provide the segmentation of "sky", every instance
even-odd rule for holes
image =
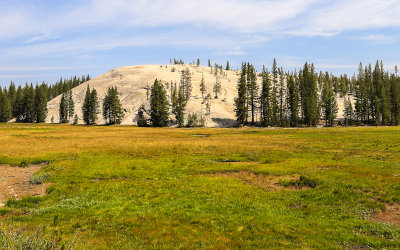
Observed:
[[[79,76],[89,74],[96,77],[116,67],[131,65],[154,64],[168,64],[171,58],[183,59],[186,63],[200,58],[201,64],[206,65],[209,58],[212,63],[225,64],[228,59],[232,68],[240,67],[242,61],[250,61],[260,70],[264,64],[269,69],[275,57],[279,65],[288,70],[299,68],[306,62],[314,63],[317,69],[339,74],[356,72],[360,62],[374,64],[378,59],[382,60],[386,69],[391,70],[400,62],[400,0],[189,0],[59,0],[0,0],[0,85],[7,86],[11,80],[18,84],[42,82],[52,83],[61,77]]]

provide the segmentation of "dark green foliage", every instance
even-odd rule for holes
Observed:
[[[258,89],[256,73],[254,66],[248,63],[247,64],[247,72],[246,70],[247,76],[247,94],[248,108],[251,114],[251,124],[255,126],[255,113],[257,108],[258,94]]]
[[[24,94],[22,108],[23,121],[28,123],[32,123],[35,122],[35,94],[34,89],[32,84],[28,85],[27,83],[24,89]]]
[[[245,124],[247,120],[247,111],[248,113],[247,104],[247,92],[246,73],[246,69],[247,67],[245,63],[242,64],[242,69],[241,74],[238,80],[237,91],[238,89],[238,96],[235,100],[235,109],[237,120],[237,122],[241,125],[245,125]]]
[[[192,114],[188,114],[188,119],[186,127],[190,128],[199,127],[204,127],[205,122],[203,118],[198,118],[197,114],[195,113],[190,113]]]
[[[103,101],[103,116],[105,120],[107,125],[112,125],[121,123],[124,116],[124,112],[118,94],[117,87],[112,87],[110,88],[109,88],[105,97]]]
[[[267,127],[267,126],[271,125],[271,82],[269,76],[269,72],[266,71],[264,67],[263,66],[262,79],[262,89],[260,98],[261,118],[261,126]]]
[[[322,109],[326,123],[326,126],[333,126],[334,120],[335,120],[337,115],[338,109],[336,98],[330,78],[328,72],[326,72],[323,84],[322,92],[321,97],[321,103]]]
[[[143,104],[139,109],[138,112],[137,126],[140,127],[147,127],[149,126],[147,120],[144,115],[145,109]]]
[[[150,110],[151,108],[150,114],[152,125],[152,126],[157,127],[163,127],[167,126],[168,118],[169,114],[168,113],[168,108],[169,104],[168,103],[166,91],[162,83],[156,79],[152,87],[151,86],[150,106]]]
[[[187,68],[181,72],[180,87],[187,101],[188,99],[189,101],[191,94],[192,90],[192,86],[191,75],[190,70]]]
[[[350,98],[345,98],[344,103],[344,111],[343,115],[345,120],[344,121],[345,125],[352,125],[354,122],[354,113],[353,106],[351,102]]]
[[[218,99],[218,94],[220,94],[222,90],[222,87],[220,79],[218,75],[216,75],[216,81],[213,88],[214,96],[215,99]]]
[[[59,119],[60,123],[67,123],[68,121],[68,108],[66,98],[65,92],[64,94],[62,94],[59,106]]]
[[[230,64],[228,60],[226,66],[225,70],[229,71],[230,69]]]
[[[75,125],[78,125],[79,121],[79,118],[77,114],[75,114],[73,119],[73,123],[71,124]]]
[[[317,78],[314,69],[314,65],[312,64],[305,63],[303,70],[300,73],[299,79],[300,81],[300,91],[302,112],[302,116],[303,124],[310,126],[314,126],[318,123],[320,115],[319,111],[318,100]]]
[[[43,84],[40,86],[36,86],[35,91],[35,122],[40,123],[44,123],[47,116],[47,103],[46,90],[46,86],[47,85]]]
[[[172,114],[176,115],[175,116],[176,121],[179,127],[183,127],[184,125],[184,118],[187,101],[181,88],[177,89],[177,88],[176,84],[175,86],[170,86],[174,89],[172,91],[171,102]]]
[[[200,91],[202,95],[203,100],[204,99],[206,91],[205,80],[204,81],[204,77],[202,74],[202,79],[200,85]]]
[[[0,122],[7,122],[10,120],[12,111],[11,107],[11,103],[9,98],[6,92],[2,91],[0,87]]]
[[[288,107],[290,114],[290,126],[295,128],[298,124],[299,103],[299,101],[298,84],[295,78],[297,76],[293,75],[289,75],[291,76],[288,76],[287,86],[288,92],[287,99]]]
[[[97,119],[97,115],[99,114],[99,103],[97,95],[97,92],[94,88],[91,92],[89,85],[88,85],[82,107],[83,120],[86,125],[93,125],[95,124]]]

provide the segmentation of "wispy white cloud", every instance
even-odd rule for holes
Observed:
[[[394,37],[380,34],[370,34],[370,35],[358,37],[354,39],[359,40],[361,40],[370,42],[374,44],[390,44],[395,42],[396,40]]]

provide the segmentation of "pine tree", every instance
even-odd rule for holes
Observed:
[[[238,92],[238,96],[235,100],[235,109],[237,120],[237,122],[241,125],[245,125],[247,118],[247,92],[246,71],[246,65],[244,62],[242,65],[242,69],[241,74],[238,80],[237,88]]]
[[[187,101],[189,100],[191,95],[192,89],[191,74],[189,69],[187,68],[181,72],[181,74],[180,87],[184,94]]]
[[[70,89],[67,93],[68,99],[67,103],[68,113],[68,118],[70,121],[73,117],[74,113],[74,109],[75,105],[74,104],[73,97],[72,97],[73,95],[71,90]]]
[[[11,107],[11,103],[9,98],[7,94],[7,92],[3,91],[2,92],[0,87],[0,122],[7,122],[10,120],[11,116],[11,111],[12,111]]]
[[[33,123],[35,120],[35,105],[34,107],[35,95],[33,86],[31,83],[29,86],[27,83],[24,89],[23,108],[23,121],[27,123]]]
[[[333,123],[336,118],[338,110],[337,102],[336,99],[332,84],[329,78],[330,78],[328,72],[326,72],[324,81],[323,86],[321,98],[324,117],[326,121],[326,126],[333,126]]]
[[[182,90],[180,89],[181,88],[177,89],[176,84],[173,91],[173,95],[171,98],[172,113],[175,115],[176,120],[179,127],[183,127],[184,125],[184,120],[185,110],[187,102]]]
[[[260,98],[261,118],[261,126],[262,126],[266,127],[270,125],[271,121],[271,105],[270,107],[271,99],[271,82],[269,77],[269,73],[266,71],[264,67],[263,66],[262,79],[262,89]]]
[[[60,123],[68,123],[68,109],[66,97],[66,93],[62,94],[59,106],[59,119]]]
[[[103,101],[103,116],[105,120],[107,125],[112,125],[121,123],[124,116],[124,111],[123,113],[122,105],[118,96],[118,94],[117,87],[110,87],[108,90],[106,95]]]
[[[46,84],[42,84],[41,86],[36,86],[35,93],[35,122],[40,123],[41,123],[45,122],[47,115],[47,99],[45,91]]]
[[[220,94],[222,90],[222,86],[218,75],[216,77],[216,81],[213,88],[214,96],[215,99],[218,99],[218,94]]]
[[[305,63],[303,70],[301,72],[300,81],[301,103],[303,118],[304,118],[303,123],[309,126],[315,126],[318,122],[320,114],[319,113],[318,98],[317,87],[317,83],[314,68],[312,64]]]
[[[93,125],[94,124],[95,124],[98,117],[99,112],[100,113],[99,109],[100,105],[99,106],[99,101],[96,89],[93,88],[91,92],[90,93],[90,100],[89,119],[89,124]]]
[[[391,124],[397,127],[400,123],[400,79],[397,75],[397,67],[396,65],[395,73],[396,74],[391,76]]]
[[[200,85],[200,91],[202,95],[202,99],[204,99],[204,96],[206,92],[206,88],[205,83],[204,76],[202,73],[202,77]]]
[[[288,107],[290,111],[290,126],[295,128],[298,124],[299,103],[298,87],[296,81],[295,76],[293,75],[288,76],[287,87],[288,92],[287,99]]]
[[[248,102],[248,106],[251,113],[251,124],[254,125],[255,123],[255,113],[257,108],[258,92],[257,78],[254,66],[248,63],[247,66],[247,86]]]
[[[152,125],[155,127],[163,127],[167,125],[169,113],[168,115],[168,102],[166,92],[161,82],[156,79],[152,87],[151,88],[150,107],[151,109],[150,114]]]
[[[285,107],[284,109],[285,104],[284,99],[285,101],[285,96],[284,91],[285,93],[284,80],[284,75],[282,67],[279,71],[278,69],[279,75],[279,114],[280,124],[282,127],[285,120],[284,114],[285,116]]]
[[[211,62],[209,58],[208,60],[208,67],[212,67],[211,64]]]
[[[352,102],[351,102],[350,98],[345,98],[344,101],[344,112],[343,114],[345,125],[351,125],[353,124],[354,114]]]
[[[225,70],[229,71],[230,69],[230,64],[228,60],[226,66]]]
[[[278,94],[278,90],[276,86],[274,86],[272,87],[271,98],[271,125],[273,126],[277,126],[280,124],[279,115],[279,107]]]
[[[16,93],[16,95],[13,107],[12,108],[12,116],[15,117],[17,122],[22,122],[24,118],[24,112],[23,108],[24,98],[24,94],[21,86],[18,86]]]
[[[82,107],[83,120],[86,125],[92,124],[90,122],[90,100],[91,96],[90,89],[89,85],[88,85],[85,96],[84,101]]]
[[[144,115],[145,110],[144,105],[141,105],[138,111],[138,115],[137,124],[138,127],[148,127],[148,123],[147,120]]]
[[[197,59],[197,65],[199,68],[200,64],[200,59]]]

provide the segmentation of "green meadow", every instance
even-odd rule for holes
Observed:
[[[400,127],[378,127],[287,129],[260,129],[256,128],[218,129],[141,128],[126,126],[84,126],[29,124],[0,124],[0,163],[24,167],[29,164],[48,162],[34,177],[49,186],[44,197],[27,197],[21,200],[9,200],[4,208],[0,208],[0,230],[29,235],[40,230],[40,240],[58,240],[61,246],[73,245],[77,249],[128,248],[307,248],[400,248],[400,228],[395,224],[370,219],[370,215],[384,211],[387,206],[400,204]],[[0,246],[7,240],[0,236]]]

